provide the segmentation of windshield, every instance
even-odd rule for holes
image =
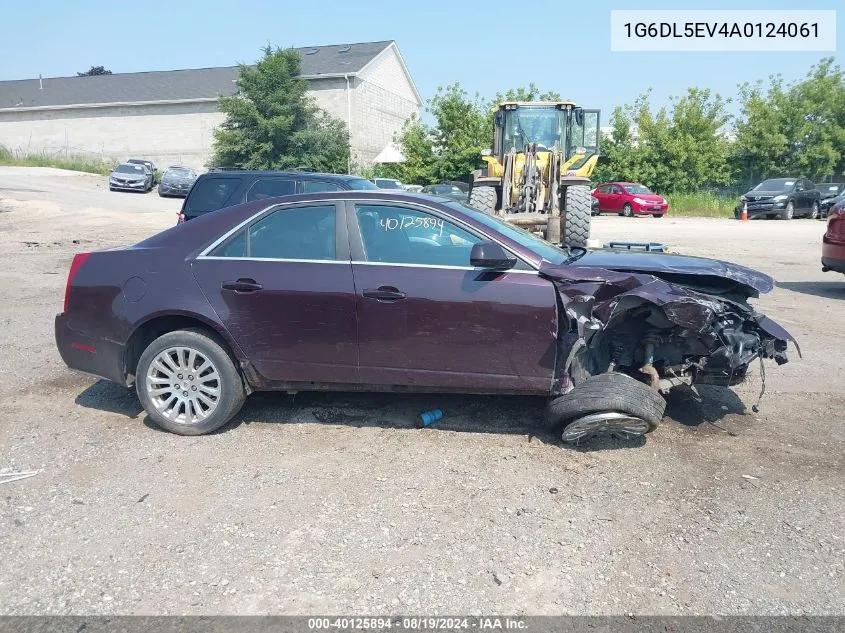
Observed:
[[[380,188],[374,184],[370,181],[366,179],[362,178],[352,178],[345,181],[348,186],[353,190],[359,191],[366,190],[377,190]]]
[[[755,191],[780,191],[794,186],[796,180],[786,179],[770,179],[762,182],[753,189]]]
[[[525,145],[535,143],[547,149],[551,149],[555,146],[561,148],[566,129],[566,112],[553,107],[536,107],[524,106],[516,109],[504,111],[506,117],[503,143],[505,152],[524,150]]]
[[[556,265],[564,262],[570,255],[567,251],[555,246],[539,237],[525,230],[515,226],[497,217],[486,214],[459,202],[448,202],[447,206],[462,212],[482,224],[494,230],[533,252],[540,258]]]
[[[626,191],[631,194],[652,194],[655,193],[648,188],[642,185],[638,184],[629,184],[622,186]]]
[[[121,173],[144,174],[145,170],[142,166],[134,164],[120,164],[114,171]]]
[[[375,183],[378,187],[382,189],[403,189],[402,184],[395,180],[383,179],[376,179]]]

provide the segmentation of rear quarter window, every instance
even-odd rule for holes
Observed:
[[[236,189],[240,186],[242,179],[230,177],[212,177],[198,180],[191,189],[189,196],[185,203],[185,212],[195,214],[213,211],[224,207]]]

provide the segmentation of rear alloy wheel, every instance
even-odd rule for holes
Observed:
[[[781,217],[785,220],[790,220],[794,218],[794,203],[790,200],[787,205]]]
[[[592,214],[591,194],[589,186],[571,185],[566,188],[564,200],[564,207],[561,211],[564,215],[561,233],[561,241],[564,247],[579,248],[586,248],[589,240]]]
[[[813,202],[812,208],[809,217],[811,219],[817,219],[819,215],[819,206],[818,202]]]
[[[200,435],[216,430],[228,422],[240,409],[245,399],[245,391],[241,377],[228,353],[217,341],[202,330],[181,330],[165,334],[152,342],[142,354],[137,367],[136,389],[142,405],[155,423],[168,431],[182,435]]]
[[[564,442],[572,443],[593,435],[619,435],[630,438],[646,434],[657,428],[665,410],[666,402],[660,393],[643,382],[620,372],[611,372],[591,376],[568,393],[554,399],[548,404],[544,419],[544,425],[548,430],[559,431]]]
[[[492,186],[481,185],[479,186],[473,186],[470,195],[468,203],[471,207],[490,215],[494,215],[496,210],[497,194],[496,188]]]
[[[633,216],[633,212],[632,205],[629,203],[625,203],[622,210],[622,215],[625,217],[631,217]]]

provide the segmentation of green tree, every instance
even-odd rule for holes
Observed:
[[[224,123],[214,132],[214,151],[210,165],[254,169],[277,169],[302,168],[328,172],[343,172],[348,170],[350,158],[348,130],[345,123],[331,117],[317,108],[307,93],[308,87],[307,81],[300,77],[301,57],[295,49],[273,49],[268,45],[263,50],[263,58],[254,66],[240,65],[235,95],[219,97],[219,108],[225,115]]]
[[[396,140],[406,158],[406,162],[385,164],[377,166],[375,170],[375,175],[398,179],[404,183],[425,185],[437,182],[435,174],[435,165],[438,159],[434,151],[434,141],[428,129],[414,116],[406,122],[401,132]]]
[[[112,71],[104,68],[104,66],[92,66],[88,71],[82,72],[77,72],[77,76],[81,77],[84,76],[88,76],[111,75]]]

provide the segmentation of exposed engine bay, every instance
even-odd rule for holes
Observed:
[[[554,391],[558,395],[567,394],[590,377],[608,372],[623,372],[665,394],[679,385],[708,384],[730,386],[743,382],[752,363],[757,360],[771,359],[779,365],[787,362],[787,344],[795,339],[779,325],[750,306],[747,299],[771,290],[774,281],[757,271],[717,261],[668,255],[650,256],[648,260],[635,255],[622,258],[595,257],[596,264],[565,266],[544,265],[539,272],[553,281],[558,291],[561,325]],[[623,261],[638,272],[599,268],[598,263],[622,265]]]

